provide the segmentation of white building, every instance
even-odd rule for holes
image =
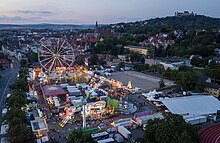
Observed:
[[[196,116],[201,115],[205,115],[216,114],[219,109],[220,111],[220,101],[216,98],[212,96],[206,95],[197,95],[193,96],[188,96],[165,99],[162,99],[161,101],[167,108],[172,114],[177,114],[185,116],[185,115]]]

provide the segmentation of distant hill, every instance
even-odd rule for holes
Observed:
[[[185,30],[196,29],[194,30],[211,29],[220,29],[220,19],[218,18],[214,18],[201,15],[197,15],[193,16],[187,16],[179,17],[179,18],[174,16],[170,17],[160,18],[151,19],[147,20],[134,22],[124,23],[111,24],[108,28],[113,29],[117,32],[125,33],[142,34],[148,34],[152,35],[156,34],[160,32],[170,32],[178,29]]]
[[[64,24],[24,24],[20,25],[14,24],[0,24],[0,29],[83,29],[94,28],[94,25],[80,25]]]

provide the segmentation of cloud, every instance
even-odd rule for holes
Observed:
[[[38,20],[42,18],[40,17],[30,17],[26,18],[28,17],[14,16],[6,16],[2,15],[4,16],[0,16],[0,21],[3,22],[19,22],[23,21]]]
[[[53,14],[53,12],[46,10],[37,11],[27,10],[18,10],[15,12],[25,14],[33,14],[31,15],[36,14],[48,15]]]

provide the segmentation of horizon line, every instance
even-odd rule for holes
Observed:
[[[44,25],[43,24],[47,25],[45,24],[58,25],[96,25],[96,23],[95,23],[97,20],[93,23],[69,23],[71,22],[63,23],[52,23],[54,22],[48,23],[42,23],[44,22],[40,23],[41,22],[37,23],[0,23],[0,25],[42,25],[40,24]],[[112,24],[125,23],[129,23],[148,20],[159,18],[176,17],[173,15],[168,15],[166,16],[156,16],[145,18],[141,18],[138,20],[133,20],[123,21],[123,20],[121,21],[110,23],[109,22],[105,23],[99,23],[99,20],[98,23],[100,25],[108,25]],[[207,17],[220,19],[220,17],[215,17],[208,15],[201,14],[195,13],[193,13],[197,15],[195,16],[205,16]]]

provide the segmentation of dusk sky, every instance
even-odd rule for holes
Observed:
[[[21,24],[49,23],[72,24],[94,24],[96,20],[100,23],[112,23],[132,21],[147,19],[151,18],[169,16],[174,15],[174,11],[185,11],[183,10],[194,11],[195,13],[214,17],[220,17],[220,11],[219,7],[220,3],[220,0],[0,0],[0,23]]]

